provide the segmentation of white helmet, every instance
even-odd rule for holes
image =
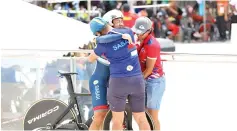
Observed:
[[[108,22],[112,27],[113,25],[112,21],[115,19],[119,18],[123,18],[124,17],[122,12],[120,10],[114,9],[112,10],[111,10],[105,14],[104,13],[103,19]]]

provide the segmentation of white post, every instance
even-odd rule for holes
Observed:
[[[156,7],[153,7],[153,13],[157,14],[156,13],[157,9]],[[157,1],[155,0],[153,1],[153,5],[157,5]]]
[[[87,10],[90,11],[91,9],[91,0],[87,0]],[[90,22],[90,18],[91,14],[89,12],[88,14],[88,19]]]
[[[76,59],[75,58],[71,58],[70,61],[70,72],[71,72],[75,73],[76,71]],[[75,85],[77,85],[76,81],[77,83],[76,78],[78,76],[75,75],[73,75],[71,76],[74,89],[74,91],[76,91],[80,92],[82,90],[80,89],[76,89],[79,88]]]
[[[36,100],[39,100],[40,98],[41,92],[40,94],[41,90],[40,92],[41,88],[40,85],[41,85],[40,72],[41,74],[40,69],[40,63],[39,62],[41,61],[38,60],[38,65],[36,71]]]

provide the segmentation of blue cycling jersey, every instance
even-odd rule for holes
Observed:
[[[122,77],[140,75],[141,73],[141,71],[137,53],[136,47],[130,48],[129,50],[128,45],[128,41],[121,38],[122,39],[114,40],[112,36],[111,38],[110,38],[105,39],[107,40],[106,43],[97,43],[97,47],[93,51],[97,54],[95,55],[101,56],[102,54],[106,54],[105,55],[110,62],[110,76],[113,77]],[[125,33],[129,34],[133,39],[134,37],[132,31],[128,28],[123,28],[121,29],[114,29],[108,33],[108,37],[110,33],[111,34],[115,34],[119,33],[123,34]],[[114,42],[109,42],[112,41]]]

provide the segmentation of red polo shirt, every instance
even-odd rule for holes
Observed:
[[[160,51],[160,45],[156,39],[151,35],[150,35],[139,45],[141,45],[138,49],[140,65],[141,65],[142,72],[144,72],[146,68],[146,62],[147,58],[154,59],[156,59],[156,63],[155,64],[151,75],[147,77],[149,78],[147,79],[152,79],[161,77],[164,74],[161,62]]]
[[[129,12],[123,12],[124,17],[123,18],[124,26],[131,28],[134,26],[135,22],[138,17],[136,14]]]

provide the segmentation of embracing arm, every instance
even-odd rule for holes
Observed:
[[[87,59],[88,62],[92,62],[96,61],[99,57],[100,56],[101,56],[106,53],[106,48],[102,45],[104,44],[97,44],[94,50],[87,58]]]
[[[87,57],[87,61],[92,63],[96,61],[98,57],[95,53],[94,51]]]
[[[130,35],[128,34],[111,34],[102,36],[96,38],[96,43],[110,43],[114,41],[116,41],[122,38],[128,40],[130,44],[131,42],[132,44],[132,39]]]
[[[110,35],[105,35],[97,37],[96,39],[96,43],[108,43],[118,40],[122,38],[122,35],[120,34],[108,34]]]

